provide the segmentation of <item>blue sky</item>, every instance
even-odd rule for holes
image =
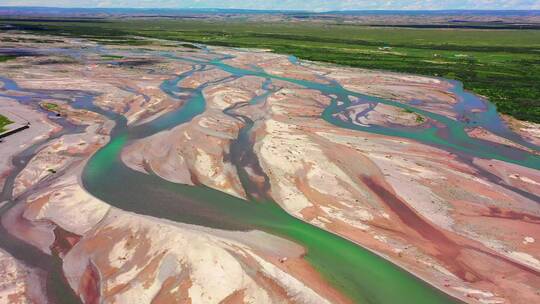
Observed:
[[[385,0],[381,1],[373,0],[119,0],[50,0],[46,1],[40,0],[0,0],[0,6],[45,6],[68,7],[122,7],[145,8],[231,8],[254,9],[295,9],[320,11],[329,10],[372,9],[483,9],[487,10],[498,9],[540,9],[540,0],[408,0]]]

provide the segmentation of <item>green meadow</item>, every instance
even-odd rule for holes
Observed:
[[[0,62],[3,62],[16,58],[15,56],[4,55],[0,55]]]
[[[108,44],[144,45],[149,42],[133,37],[138,36],[225,46],[271,49],[275,52],[294,55],[299,58],[351,66],[443,77],[462,81],[467,89],[489,98],[497,107],[498,111],[525,120],[540,122],[540,30],[433,29],[393,28],[307,22],[282,22],[278,23],[243,21],[228,21],[145,19],[107,20],[100,19],[81,22],[43,21],[0,20],[0,24],[12,24],[31,31],[90,38]]]
[[[8,118],[2,115],[0,115],[0,132],[4,132],[6,126],[12,123]]]

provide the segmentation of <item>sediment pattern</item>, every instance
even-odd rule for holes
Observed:
[[[390,299],[392,292],[345,284],[348,261],[318,261],[321,250],[347,255],[346,248],[322,248],[326,241],[371,251],[434,286],[414,285],[426,300],[437,299],[475,303],[534,303],[540,296],[540,246],[536,238],[540,233],[540,167],[538,125],[499,117],[487,101],[463,91],[460,84],[448,80],[298,62],[286,56],[264,51],[201,47],[195,51],[158,43],[144,48],[103,47],[84,40],[57,38],[46,46],[29,42],[9,42],[5,47],[20,50],[36,48],[36,56],[22,57],[0,64],[0,108],[25,116],[32,128],[7,138],[2,147],[1,179],[4,189],[0,211],[3,228],[1,235],[8,240],[0,252],[0,273],[9,273],[12,279],[0,282],[0,303],[55,302],[53,282],[83,303],[338,303]],[[37,250],[25,256],[16,254],[29,245]],[[389,275],[400,270],[389,263]],[[407,280],[416,282],[415,276],[403,274]]]

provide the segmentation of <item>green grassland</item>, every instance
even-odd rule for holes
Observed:
[[[0,62],[4,62],[9,60],[17,58],[15,56],[5,55],[0,55]]]
[[[466,88],[487,97],[496,104],[499,111],[524,120],[540,122],[540,30],[419,29],[374,27],[364,26],[307,22],[288,22],[274,23],[238,21],[173,20],[161,19],[154,20],[128,19],[87,22],[43,22],[0,20],[0,24],[14,24],[24,29],[55,34],[83,37],[111,44],[143,45],[150,42],[135,38],[140,36],[224,46],[247,47],[271,49],[275,52],[294,55],[299,58],[358,67],[445,77],[462,81]]]
[[[54,103],[50,103],[46,102],[40,104],[44,109],[55,112],[58,111],[58,105]]]
[[[6,117],[0,114],[0,132],[4,132],[5,131],[5,127],[13,122],[11,121]]]
[[[123,56],[113,55],[101,55],[101,58],[106,59],[121,59],[125,58]]]

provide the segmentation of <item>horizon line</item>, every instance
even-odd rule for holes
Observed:
[[[92,10],[96,9],[103,10],[111,9],[115,10],[120,9],[147,10],[225,10],[248,11],[271,12],[300,12],[319,13],[346,12],[375,12],[379,11],[384,12],[452,12],[528,12],[540,12],[540,9],[467,9],[461,8],[457,9],[358,9],[324,10],[319,11],[317,10],[295,9],[271,9],[229,8],[207,7],[180,7],[176,8],[170,7],[95,7],[73,6],[67,6],[63,7],[59,6],[38,6],[30,5],[4,6],[0,5],[0,9],[9,8],[23,8],[27,9],[31,8],[42,9],[87,9]]]

